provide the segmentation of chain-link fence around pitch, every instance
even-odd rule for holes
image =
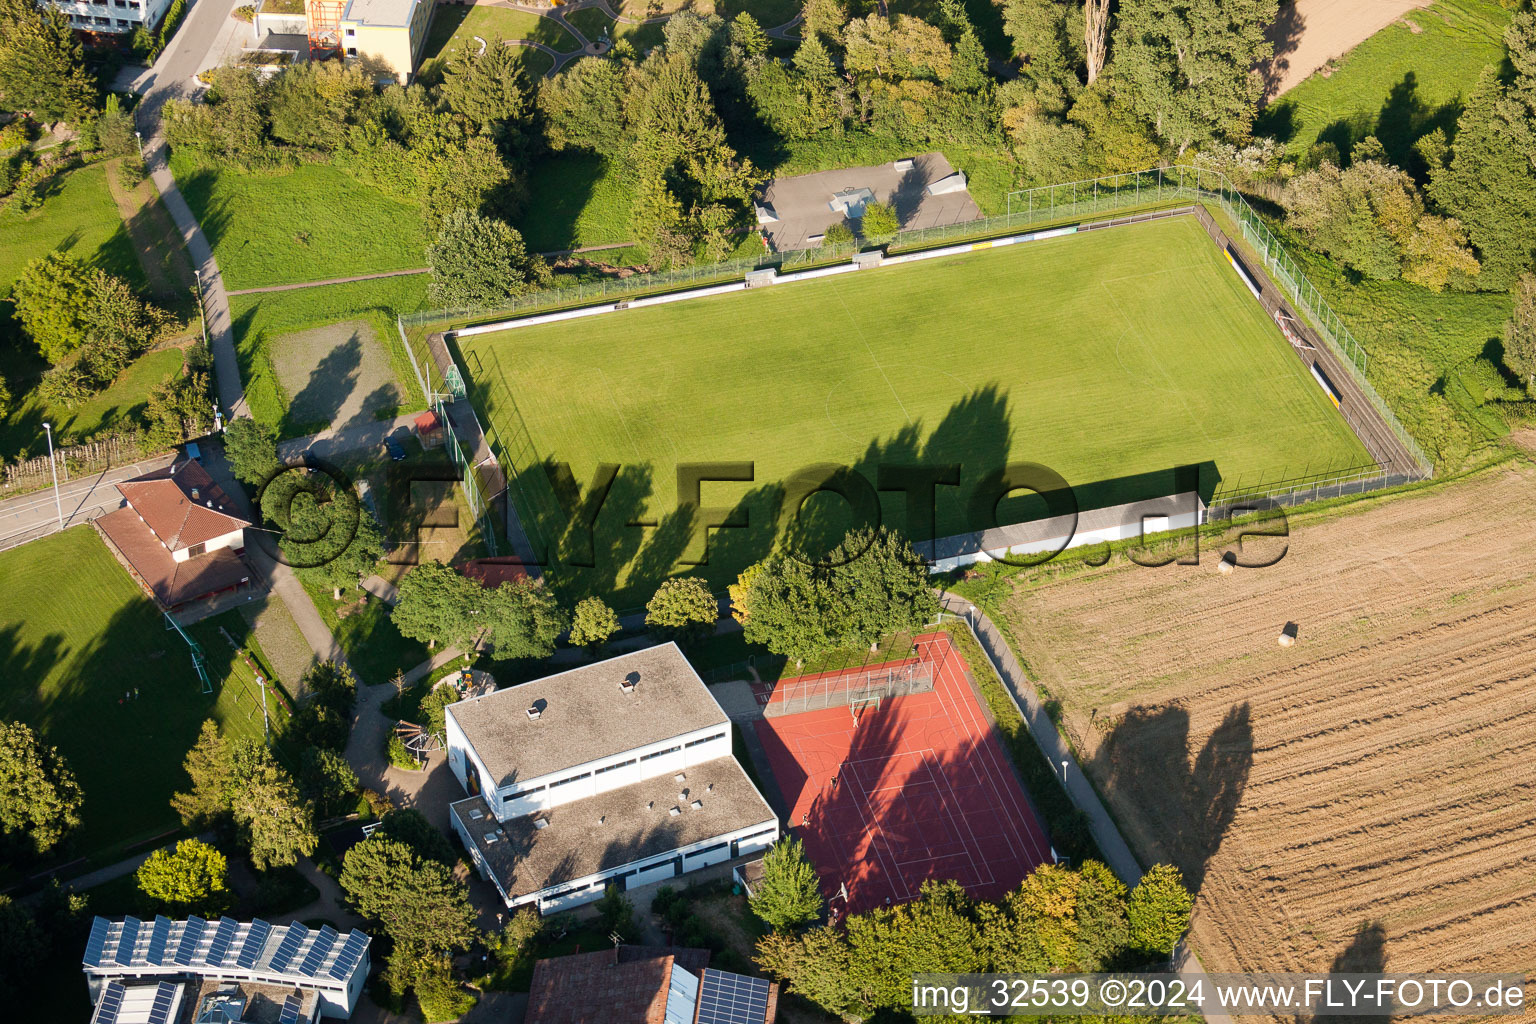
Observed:
[[[884,249],[893,254],[997,237],[1022,230],[1077,223],[1100,214],[1164,207],[1197,200],[1220,209],[1272,279],[1340,361],[1383,422],[1417,463],[1409,478],[1431,477],[1434,466],[1367,379],[1368,354],[1236,187],[1221,172],[1195,167],[1169,166],[1010,192],[1004,214],[940,227],[901,231]],[[492,322],[530,314],[740,280],[750,271],[773,268],[785,272],[848,261],[856,246],[768,254],[757,258],[591,282],[532,293],[501,307],[440,309],[404,315],[400,321],[401,334],[426,394],[447,390],[448,382],[434,378],[434,361],[426,343],[432,331]],[[542,461],[499,367],[470,368],[479,398],[494,397],[496,408],[486,426],[488,443],[516,483],[512,490],[519,499],[518,512],[535,543],[548,544],[542,522],[561,522],[563,517],[545,472],[526,472]]]

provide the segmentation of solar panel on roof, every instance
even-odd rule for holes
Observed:
[[[761,1024],[765,1021],[770,984],[765,980],[714,970],[705,970],[700,988],[697,1024]]]
[[[153,929],[150,936],[146,957],[148,963],[155,966],[161,966],[164,961],[164,956],[172,925],[170,919],[162,915],[157,915],[153,925]]]
[[[285,999],[279,1019],[279,1024],[297,1024],[299,1018],[302,1001],[299,996],[289,995]]]
[[[328,925],[324,925],[317,936],[299,968],[301,973],[311,978],[316,975],[338,936],[336,931]]]
[[[229,950],[230,945],[238,931],[239,923],[230,917],[224,917],[219,922],[204,959],[205,963],[212,966],[221,965]]]
[[[270,967],[273,972],[282,973],[287,971],[290,963],[308,934],[308,930],[303,924],[293,923],[288,927],[287,932],[270,962]]]
[[[118,943],[113,961],[120,966],[126,966],[131,964],[140,924],[141,922],[136,918],[129,916],[123,920],[118,939]]]
[[[148,1017],[148,1024],[168,1024],[170,1013],[175,996],[177,986],[168,982],[160,982]]]
[[[84,966],[93,967],[100,966],[102,954],[110,923],[106,918],[98,916],[94,918],[86,949],[82,961]]]
[[[188,918],[183,928],[175,953],[174,960],[177,965],[189,967],[192,963],[196,949],[206,928],[206,921],[199,917],[194,916]]]
[[[358,962],[369,940],[367,935],[354,930],[349,935],[328,973],[331,978],[343,980],[349,975]]]
[[[119,1013],[126,991],[124,986],[120,982],[110,981],[105,986],[93,1020],[93,1024],[114,1024]]]
[[[257,919],[252,921],[244,942],[237,956],[237,966],[248,969],[253,968],[258,960],[270,934],[272,927],[268,921]]]

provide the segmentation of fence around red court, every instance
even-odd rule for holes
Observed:
[[[755,724],[777,782],[790,808],[789,829],[803,840],[831,909],[840,916],[912,899],[926,879],[957,879],[974,898],[998,899],[1039,865],[1052,860],[1047,830],[1021,785],[946,633],[918,636],[915,659],[856,671],[849,685],[839,688],[831,673],[760,689],[766,716]],[[799,712],[767,713],[777,703],[791,709],[806,694],[849,694],[841,703]],[[929,686],[880,697],[878,706],[862,695],[879,686],[927,677]]]

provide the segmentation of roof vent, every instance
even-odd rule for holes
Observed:
[[[648,810],[654,809],[654,801],[648,801],[647,806]]]
[[[193,501],[198,501],[200,498],[199,489],[195,486],[190,489],[190,495]]]
[[[690,803],[690,807],[695,810],[702,809],[702,802],[698,800],[695,800]]]
[[[604,825],[606,821],[606,815],[601,815],[603,816],[599,816],[597,824]]]
[[[544,818],[537,818],[533,820],[533,827],[537,830],[542,830],[548,827],[549,821]]]
[[[669,809],[669,816],[675,817],[680,815],[681,812],[679,807],[674,806]]]
[[[547,700],[541,698],[533,702],[533,703],[527,710],[527,714],[530,720],[537,720],[547,708],[548,704]]]
[[[686,773],[679,773],[675,775],[675,781],[678,783],[683,783],[686,779]]]
[[[706,786],[706,792],[712,792],[713,788],[713,784],[711,783]]]
[[[498,841],[497,837],[495,833],[489,833],[484,836],[484,840],[485,845],[492,845]]]
[[[628,673],[620,683],[620,688],[623,693],[628,694],[634,692],[640,680],[640,674],[636,670]]]
[[[685,803],[688,798],[688,790],[684,789],[678,795],[678,800]]]

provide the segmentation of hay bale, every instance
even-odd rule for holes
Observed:
[[[1235,553],[1229,551],[1223,554],[1218,564],[1218,571],[1224,575],[1231,574],[1236,565]]]

